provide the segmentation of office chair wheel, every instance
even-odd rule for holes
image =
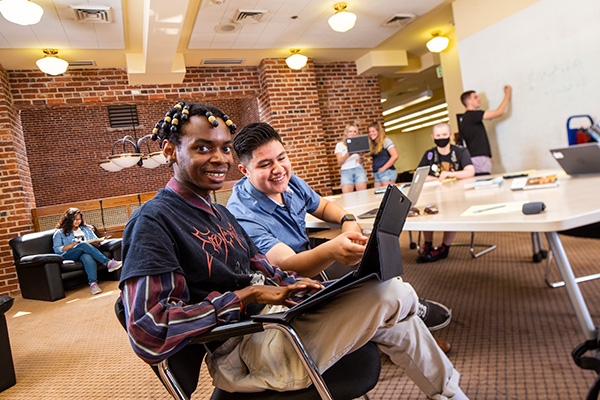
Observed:
[[[410,249],[415,249],[417,248],[417,244],[415,242],[411,242],[410,245]]]
[[[538,263],[541,262],[544,257],[543,256],[540,252],[533,254],[533,261],[534,263]]]
[[[548,256],[548,250],[540,250],[540,252],[542,259],[546,259]]]

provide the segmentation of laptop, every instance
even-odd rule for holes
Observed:
[[[413,175],[413,178],[411,183],[407,185],[409,188],[407,195],[406,195],[412,204],[416,204],[421,192],[430,168],[429,166],[424,166],[416,169]],[[358,216],[359,219],[374,218],[377,214],[378,210],[377,208],[368,211]]]
[[[594,142],[574,145],[565,148],[551,149],[550,151],[552,155],[557,161],[566,173],[570,175],[596,174],[600,174],[600,143]]]
[[[361,135],[358,136],[346,138],[346,143],[347,149],[350,154],[366,152],[370,152],[369,135]]]
[[[349,273],[330,284],[312,296],[293,307],[285,311],[277,313],[256,315],[252,319],[263,321],[283,320],[287,321],[317,308],[333,297],[351,287],[371,279],[376,279],[384,281],[403,274],[403,268],[399,241],[399,237],[411,205],[410,201],[395,185],[389,185],[379,208],[374,223],[372,232],[367,242],[365,250],[356,270]]]

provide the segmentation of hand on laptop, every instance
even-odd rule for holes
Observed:
[[[252,286],[248,286],[235,292],[240,299],[243,305],[255,302],[264,304],[283,305],[291,308],[298,303],[290,299],[299,292],[304,291],[320,290],[325,287],[319,282],[305,277],[303,280],[287,286],[256,285]]]
[[[344,232],[333,239],[321,245],[327,247],[327,251],[329,251],[335,260],[345,265],[353,265],[359,262],[364,252],[366,241],[369,239],[361,233],[350,231],[348,232]]]

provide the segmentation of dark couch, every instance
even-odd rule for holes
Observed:
[[[8,333],[5,315],[4,314],[13,306],[13,299],[8,296],[0,296],[0,374],[0,392],[16,384],[16,379]]]
[[[24,235],[10,240],[9,244],[12,250],[21,291],[23,298],[54,301],[65,297],[65,288],[80,284],[87,283],[87,277],[82,263],[78,261],[64,260],[61,256],[54,253],[52,237],[55,230],[48,230]],[[121,260],[121,239],[110,239],[102,242],[99,250],[110,259]],[[98,264],[98,280],[118,280],[120,276],[120,269],[109,273],[105,265]]]

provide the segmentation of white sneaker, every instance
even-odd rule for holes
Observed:
[[[108,272],[112,272],[121,268],[122,267],[122,263],[121,261],[117,261],[113,259],[109,261],[107,265],[108,271]]]
[[[90,284],[90,289],[92,294],[94,295],[98,294],[102,292],[102,290],[97,283],[98,282],[93,282],[95,283]]]

